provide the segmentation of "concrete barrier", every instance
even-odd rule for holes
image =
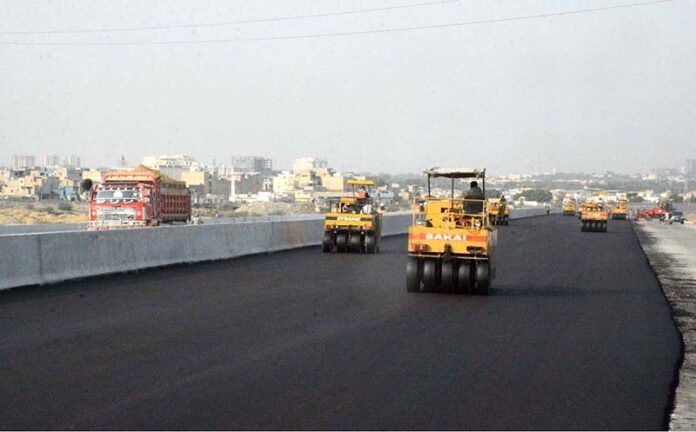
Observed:
[[[321,244],[323,225],[323,215],[308,215],[284,220],[274,219],[244,223],[176,226],[144,229],[89,232],[83,231],[37,233],[10,235],[0,235],[0,290],[27,285],[51,283],[77,278],[136,270],[181,263],[188,263],[233,258],[245,255],[278,251]],[[383,221],[383,236],[405,234],[412,221],[411,213],[386,214]],[[514,209],[511,214],[512,219],[544,214],[544,209]]]
[[[88,227],[86,223],[80,224],[63,224],[58,223],[54,224],[42,224],[22,225],[18,224],[6,225],[0,225],[0,235],[12,235],[32,233],[54,232],[75,231],[84,230]]]

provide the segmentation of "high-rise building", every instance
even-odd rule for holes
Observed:
[[[696,159],[687,159],[685,165],[685,173],[688,175],[692,176],[696,176]]]
[[[272,159],[259,156],[240,156],[238,157],[233,157],[232,164],[235,172],[246,173],[267,173],[273,170]]]
[[[41,162],[41,166],[44,167],[56,167],[60,165],[60,157],[57,155],[47,154],[42,157]]]
[[[80,168],[81,164],[80,157],[79,157],[75,155],[71,155],[64,157],[63,164],[65,167],[74,168]]]
[[[32,155],[12,155],[12,168],[15,170],[34,167],[35,165],[35,157]]]
[[[299,158],[296,158],[293,163],[293,171],[297,172],[327,168],[328,168],[328,163],[326,160],[314,157],[303,157]]]

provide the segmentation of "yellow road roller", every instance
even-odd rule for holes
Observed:
[[[608,212],[605,208],[603,203],[595,202],[588,202],[584,204],[581,215],[582,226],[581,231],[586,232],[607,232],[608,216]]]
[[[563,202],[562,210],[562,214],[565,216],[575,216],[576,212],[576,200],[572,198],[566,198]]]
[[[628,203],[627,199],[619,199],[611,214],[611,218],[614,220],[626,220],[628,213]]]
[[[335,251],[345,253],[378,253],[381,239],[381,228],[382,216],[375,200],[370,194],[370,187],[374,186],[374,182],[370,180],[351,179],[347,182],[352,188],[352,197],[344,197],[332,205],[330,212],[326,213],[325,217],[322,247],[323,252],[328,253]]]
[[[406,287],[408,292],[439,291],[488,295],[491,281],[495,278],[495,250],[497,242],[497,232],[490,223],[485,198],[485,169],[457,168],[432,168],[425,171],[428,182],[428,195],[414,200],[412,224],[408,232],[408,258],[406,270]],[[436,197],[431,194],[431,182],[432,178],[446,178],[451,180],[451,197]],[[455,198],[455,181],[463,181],[472,178],[472,188]],[[474,186],[478,180],[482,180],[482,189]]]
[[[505,199],[492,198],[487,200],[488,212],[489,221],[491,225],[509,225],[509,214],[510,210]]]

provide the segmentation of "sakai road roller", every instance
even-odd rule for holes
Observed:
[[[490,223],[485,198],[485,169],[448,168],[433,168],[426,171],[428,183],[428,195],[414,200],[413,211],[413,220],[408,232],[408,258],[406,272],[406,287],[409,292],[430,291],[439,291],[487,295],[496,270],[495,259],[495,252],[497,241],[497,233]],[[451,194],[449,198],[431,196],[431,178],[451,178]],[[463,181],[465,179],[481,180],[483,189],[473,187],[460,198],[455,198],[455,180]]]
[[[487,200],[489,221],[491,225],[509,225],[509,213],[510,211],[507,202],[504,198],[502,199],[492,198]]]
[[[584,204],[581,215],[582,226],[581,231],[586,232],[586,231],[595,232],[607,232],[608,216],[608,212],[602,203],[589,202]]]
[[[626,220],[628,213],[628,201],[625,199],[619,199],[611,214],[611,218],[614,220]]]
[[[331,211],[325,215],[325,219],[322,246],[323,252],[375,253],[379,251],[379,246],[381,239],[381,227],[382,217],[377,204],[370,194],[370,187],[374,185],[374,181],[352,179],[347,182],[352,188],[353,196],[342,198],[332,206]]]

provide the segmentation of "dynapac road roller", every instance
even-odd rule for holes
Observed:
[[[503,199],[492,198],[487,200],[489,221],[491,225],[509,225],[509,208],[507,205],[507,201]]]
[[[381,214],[374,199],[370,195],[370,187],[374,185],[374,181],[350,179],[347,183],[352,187],[353,196],[340,199],[325,216],[322,250],[328,253],[333,251],[359,253],[363,252],[370,253],[378,252],[381,239]]]
[[[608,212],[602,203],[592,202],[588,202],[584,204],[581,215],[582,226],[581,231],[602,232],[607,232],[608,216]]]
[[[428,195],[415,200],[413,207],[413,221],[408,233],[408,259],[406,271],[406,285],[409,292],[442,290],[443,291],[487,295],[491,281],[495,275],[495,251],[497,240],[497,231],[490,225],[485,198],[485,169],[457,169],[433,168],[426,171],[428,182]],[[431,195],[431,179],[441,177],[451,179],[451,198],[435,197]],[[455,198],[455,181],[461,179],[481,179],[483,190],[473,188],[464,194],[464,198]]]

